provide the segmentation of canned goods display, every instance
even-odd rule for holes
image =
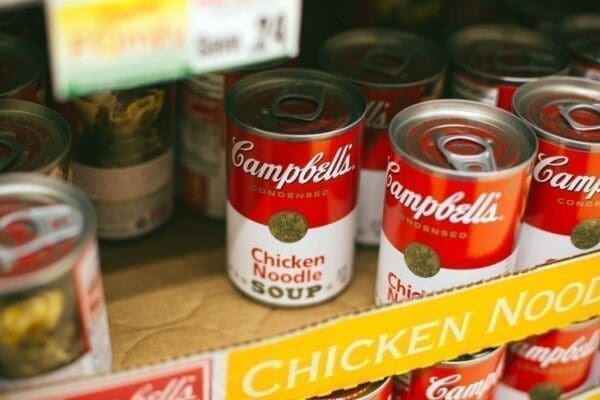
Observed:
[[[564,21],[561,27],[561,32],[564,39],[573,59],[570,71],[571,75],[579,76],[595,80],[600,81],[600,14],[581,14],[569,18]]]
[[[322,302],[339,294],[348,284],[352,276],[356,222],[356,201],[361,142],[364,128],[365,100],[359,90],[349,81],[318,71],[294,69],[280,69],[251,75],[234,84],[226,94],[228,174],[227,253],[228,274],[235,285],[251,298],[276,306],[304,306]]]
[[[385,185],[386,192],[376,282],[376,304],[391,303],[512,272],[516,261],[517,239],[530,180],[532,162],[537,148],[535,135],[526,124],[508,112],[476,102],[457,100],[433,100],[412,106],[400,112],[390,124],[390,138],[393,149],[388,164]]]
[[[71,186],[58,180],[29,174],[7,174],[0,177],[0,390],[36,385],[108,371],[111,365],[111,350],[95,232],[96,225],[93,207],[83,193]]]
[[[506,368],[496,395],[496,400],[558,400],[562,395],[572,392],[585,385],[590,375],[594,355],[600,343],[600,317],[572,325],[566,328],[555,330],[542,335],[531,337],[523,341],[508,345]]]
[[[549,78],[525,85],[516,94],[514,100],[515,113],[530,125],[538,136],[539,150],[533,171],[533,178],[521,235],[517,266],[524,268],[600,249],[600,83],[578,78]]]
[[[41,50],[28,40],[13,35],[0,34],[0,98],[16,99],[23,100],[45,104],[44,69],[44,56]]]
[[[0,172],[36,172],[68,180],[72,179],[69,161],[71,144],[71,134],[68,124],[58,113],[44,106],[30,102],[14,100],[0,100]]]
[[[393,383],[391,378],[387,378],[377,382],[365,383],[354,388],[335,391],[328,395],[310,398],[309,400],[391,400],[393,389]]]
[[[226,118],[224,106],[224,95],[229,87],[243,77],[253,72],[265,69],[270,69],[283,64],[282,60],[260,64],[253,67],[218,73],[212,73],[185,80],[181,86],[180,93],[180,104],[181,192],[182,199],[186,205],[210,217],[224,219],[226,210],[226,156],[225,152],[226,126]]]
[[[454,360],[438,364],[434,366],[413,371],[410,375],[410,384],[401,400],[431,400],[435,399],[454,400],[496,400],[494,393],[503,373],[505,350],[504,346],[491,349],[487,349],[475,354],[462,356]]]
[[[453,36],[449,44],[449,51],[453,66],[450,79],[450,96],[459,98],[478,101],[511,111],[512,97],[517,88],[524,83],[546,76],[566,73],[570,63],[568,53],[548,38],[535,32],[516,27],[508,26],[481,25],[464,29]]]
[[[361,167],[358,203],[358,227],[356,239],[358,243],[374,245],[379,242],[383,204],[385,172],[389,150],[388,126],[392,117],[407,106],[429,99],[437,98],[441,95],[446,64],[445,59],[440,50],[429,41],[413,35],[390,30],[353,30],[336,35],[325,42],[321,48],[319,54],[321,65],[331,73],[350,79],[359,86],[367,100],[367,107],[365,135],[361,157]]]
[[[153,87],[101,93],[97,95],[76,99],[61,108],[73,128],[74,144],[72,167],[74,183],[86,192],[94,204],[98,218],[98,236],[103,239],[120,239],[136,237],[151,231],[163,224],[172,214],[174,198],[172,137],[172,101],[169,87]]]

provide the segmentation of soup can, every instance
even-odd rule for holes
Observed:
[[[321,65],[330,72],[351,80],[360,87],[367,100],[367,107],[365,136],[361,158],[361,167],[358,203],[358,227],[356,241],[361,244],[374,245],[379,243],[383,205],[384,183],[388,152],[390,147],[388,135],[389,121],[400,111],[410,105],[426,100],[440,97],[443,87],[443,81],[446,65],[445,59],[440,49],[426,39],[399,31],[370,29],[343,32],[327,40],[320,49],[319,56]]]
[[[516,260],[517,240],[531,177],[532,162],[537,148],[535,134],[525,123],[515,116],[501,109],[476,102],[459,100],[433,100],[409,107],[398,114],[390,124],[390,140],[393,148],[388,162],[385,186],[386,191],[376,284],[376,304],[399,302],[404,299],[422,297],[426,294],[491,278],[513,272]]]
[[[391,378],[386,378],[376,382],[364,383],[354,388],[338,390],[327,395],[310,398],[309,400],[392,400],[393,382]]]
[[[360,91],[349,81],[319,71],[296,69],[280,69],[251,75],[234,84],[226,94],[227,128],[228,207],[227,212],[227,262],[229,276],[236,287],[253,299],[276,306],[299,307],[319,303],[338,295],[348,284],[352,276],[356,222],[356,203],[361,149],[366,103]]]
[[[108,371],[111,365],[111,349],[95,231],[96,223],[93,207],[85,195],[71,185],[58,180],[33,174],[7,174],[0,177],[0,391],[46,384]]]
[[[15,36],[4,34],[0,34],[0,66],[2,69],[0,76],[0,98],[30,101],[45,104],[46,100],[45,98],[46,94],[44,82],[44,73],[45,57],[41,50],[34,44],[28,40]]]
[[[571,54],[573,60],[570,71],[570,75],[583,77],[600,82],[600,14],[579,14],[568,18],[561,24],[561,34]]]

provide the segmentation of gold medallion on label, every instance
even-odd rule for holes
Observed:
[[[299,213],[292,211],[281,211],[271,216],[268,222],[270,233],[278,240],[285,243],[292,243],[301,240],[306,234],[308,230],[308,224],[305,218]]]
[[[435,276],[440,270],[441,266],[441,262],[439,257],[435,250],[421,243],[412,242],[405,247],[404,258],[407,266],[411,272],[420,277],[427,278]]]
[[[542,382],[532,387],[529,391],[529,400],[559,400],[562,393],[561,389],[558,385],[548,382]]]
[[[580,249],[590,249],[597,245],[600,241],[600,219],[592,219],[580,222],[571,232],[571,241],[576,248]]]

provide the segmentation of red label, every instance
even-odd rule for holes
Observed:
[[[517,244],[516,240],[525,203],[527,190],[529,183],[529,168],[524,168],[498,178],[491,178],[479,180],[459,179],[429,174],[413,167],[393,152],[388,165],[386,180],[386,193],[383,218],[383,230],[390,241],[400,252],[404,252],[405,247],[412,242],[418,242],[429,246],[437,253],[444,268],[453,269],[471,269],[492,265],[508,258],[513,252]]]
[[[557,386],[564,393],[574,390],[583,384],[589,375],[594,354],[600,343],[600,319],[596,319],[594,323],[586,324],[582,327],[573,326],[562,330],[556,330],[543,335],[531,337],[521,342],[515,343],[509,346],[506,369],[501,382],[520,391],[527,392],[537,384],[546,382]]]
[[[515,93],[519,86],[511,85],[504,85],[500,84],[502,85],[498,85],[498,94],[497,107],[498,107],[510,112],[512,111],[512,100]]]
[[[463,364],[459,363],[452,365],[448,364],[417,370],[412,373],[410,387],[404,394],[403,399],[410,400],[492,400],[495,390],[503,371],[504,348],[491,356],[478,361],[467,361]]]
[[[533,179],[528,203],[525,215],[526,222],[540,229],[559,234],[570,235],[573,228],[579,222],[591,219],[600,218],[600,160],[600,153],[596,153],[573,150],[539,139],[539,151],[533,171]]]
[[[228,183],[228,198],[233,207],[241,214],[261,224],[266,224],[271,216],[278,211],[289,210],[298,212],[305,217],[308,227],[319,227],[336,221],[347,215],[355,208],[362,134],[364,126],[362,122],[346,132],[332,138],[308,141],[286,141],[267,138],[248,133],[229,120],[227,151]]]

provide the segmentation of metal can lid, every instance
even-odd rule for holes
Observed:
[[[561,33],[564,38],[569,49],[573,54],[584,59],[596,64],[600,64],[600,14],[579,14],[566,19],[561,26]]]
[[[6,97],[11,95],[36,80],[43,72],[44,57],[42,52],[39,48],[29,41],[12,35],[0,34],[0,97]]]
[[[390,30],[364,29],[343,32],[332,37],[323,44],[319,51],[319,59],[322,66],[328,71],[347,78],[364,85],[383,87],[395,87],[416,86],[431,81],[444,73],[446,66],[446,60],[440,49],[428,40],[411,34]]]
[[[11,173],[0,176],[0,294],[14,293],[47,283],[61,276],[74,266],[84,247],[95,234],[96,222],[92,205],[86,196],[73,186],[57,179],[34,174]]]
[[[228,115],[239,125],[256,134],[288,140],[302,141],[334,136],[363,120],[366,109],[366,102],[360,91],[349,81],[324,72],[305,69],[278,69],[253,74],[238,81],[227,92],[225,98],[225,108]]]
[[[311,398],[308,400],[368,400],[375,399],[378,394],[388,385],[391,384],[391,378],[386,378],[380,381],[370,382],[361,384],[354,388],[348,389],[337,390],[327,395]]]
[[[538,136],[553,142],[587,150],[591,149],[600,150],[600,83],[582,78],[566,77],[552,77],[529,83],[519,88],[513,98],[513,108],[516,114],[534,128]]]
[[[478,25],[460,31],[451,38],[449,45],[450,56],[456,66],[476,76],[496,81],[525,82],[541,77],[561,73],[568,68],[570,61],[568,53],[560,46],[541,34],[522,28],[506,25]]]
[[[71,134],[67,122],[55,111],[47,107],[34,103],[23,101],[2,99],[0,103],[0,172],[21,171],[49,172],[68,155],[71,141]]]
[[[440,367],[449,367],[453,368],[457,366],[466,366],[479,363],[485,360],[487,360],[496,356],[506,348],[503,345],[498,347],[494,347],[486,348],[477,352],[469,354],[462,355],[452,360],[443,362],[438,365]]]
[[[390,139],[394,149],[415,165],[430,172],[459,177],[494,176],[501,172],[509,172],[531,161],[537,150],[537,143],[535,135],[530,127],[514,115],[499,108],[472,101],[446,99],[426,101],[406,108],[394,117],[390,125]]]

